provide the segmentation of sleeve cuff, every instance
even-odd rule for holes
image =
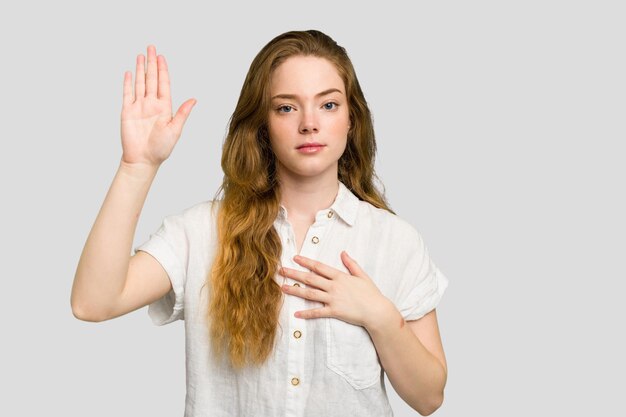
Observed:
[[[412,291],[409,295],[407,302],[411,307],[401,309],[400,312],[406,321],[416,320],[421,318],[437,307],[449,283],[448,278],[435,266],[434,273],[434,278],[427,281],[427,289],[423,286],[419,286]]]
[[[140,250],[148,253],[152,256],[160,263],[167,273],[172,284],[172,289],[164,296],[148,305],[148,313],[154,325],[161,326],[175,321],[184,319],[184,271],[172,249],[166,241],[159,234],[154,234],[151,239],[134,249],[135,253]]]

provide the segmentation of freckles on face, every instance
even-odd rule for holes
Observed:
[[[286,169],[304,175],[313,175],[334,167],[345,150],[350,122],[344,83],[334,64],[324,58],[308,56],[293,56],[281,63],[274,71],[270,80],[271,105],[268,117],[268,127],[271,145],[280,165]],[[319,145],[315,150],[309,146],[310,153],[297,148],[314,142]]]

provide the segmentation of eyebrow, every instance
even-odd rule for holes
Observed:
[[[337,92],[341,94],[343,94],[339,89],[335,88],[332,88],[325,90],[315,95],[316,98],[326,95],[327,95],[333,92]],[[273,96],[271,99],[273,100],[277,98],[290,99],[297,99],[298,97],[297,95],[293,94],[280,94]]]

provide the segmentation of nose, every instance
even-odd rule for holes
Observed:
[[[314,111],[307,110],[303,110],[299,128],[300,133],[305,134],[314,132],[318,132],[318,122]]]

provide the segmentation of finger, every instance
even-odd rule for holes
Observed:
[[[303,283],[308,286],[312,286],[327,291],[330,287],[329,280],[324,277],[319,276],[310,272],[300,271],[293,269],[283,267],[280,271],[280,274],[286,277],[288,277]]]
[[[329,317],[333,317],[328,307],[324,307],[322,308],[314,309],[299,311],[294,312],[294,317],[306,319],[318,318]]]
[[[132,88],[132,73],[129,71],[124,72],[123,93],[123,106],[126,106],[132,104],[134,98]]]
[[[168,69],[166,61],[164,55],[160,55],[157,57],[158,73],[158,98],[161,99],[170,100],[170,83]]]
[[[330,302],[330,298],[329,294],[323,291],[317,289],[311,288],[302,288],[289,285],[286,284],[281,287],[285,293],[297,296],[306,299],[320,302],[324,304],[328,304]]]
[[[294,261],[319,275],[327,277],[332,279],[338,277],[342,272],[338,270],[320,262],[315,260],[297,255],[294,257]]]
[[[180,133],[184,124],[186,121],[193,107],[197,101],[194,99],[190,99],[183,103],[179,108],[176,114],[170,123],[176,132]]]
[[[135,88],[135,101],[141,99],[145,96],[145,82],[144,57],[141,53],[137,57],[136,67]]]
[[[351,274],[355,276],[364,277],[365,275],[364,271],[362,269],[353,258],[352,258],[344,251],[342,251],[341,254],[342,261],[346,267],[347,267]]]
[[[146,97],[150,97],[157,98],[157,88],[158,84],[157,75],[157,70],[156,49],[154,45],[149,45],[147,48],[147,61],[146,84]]]

